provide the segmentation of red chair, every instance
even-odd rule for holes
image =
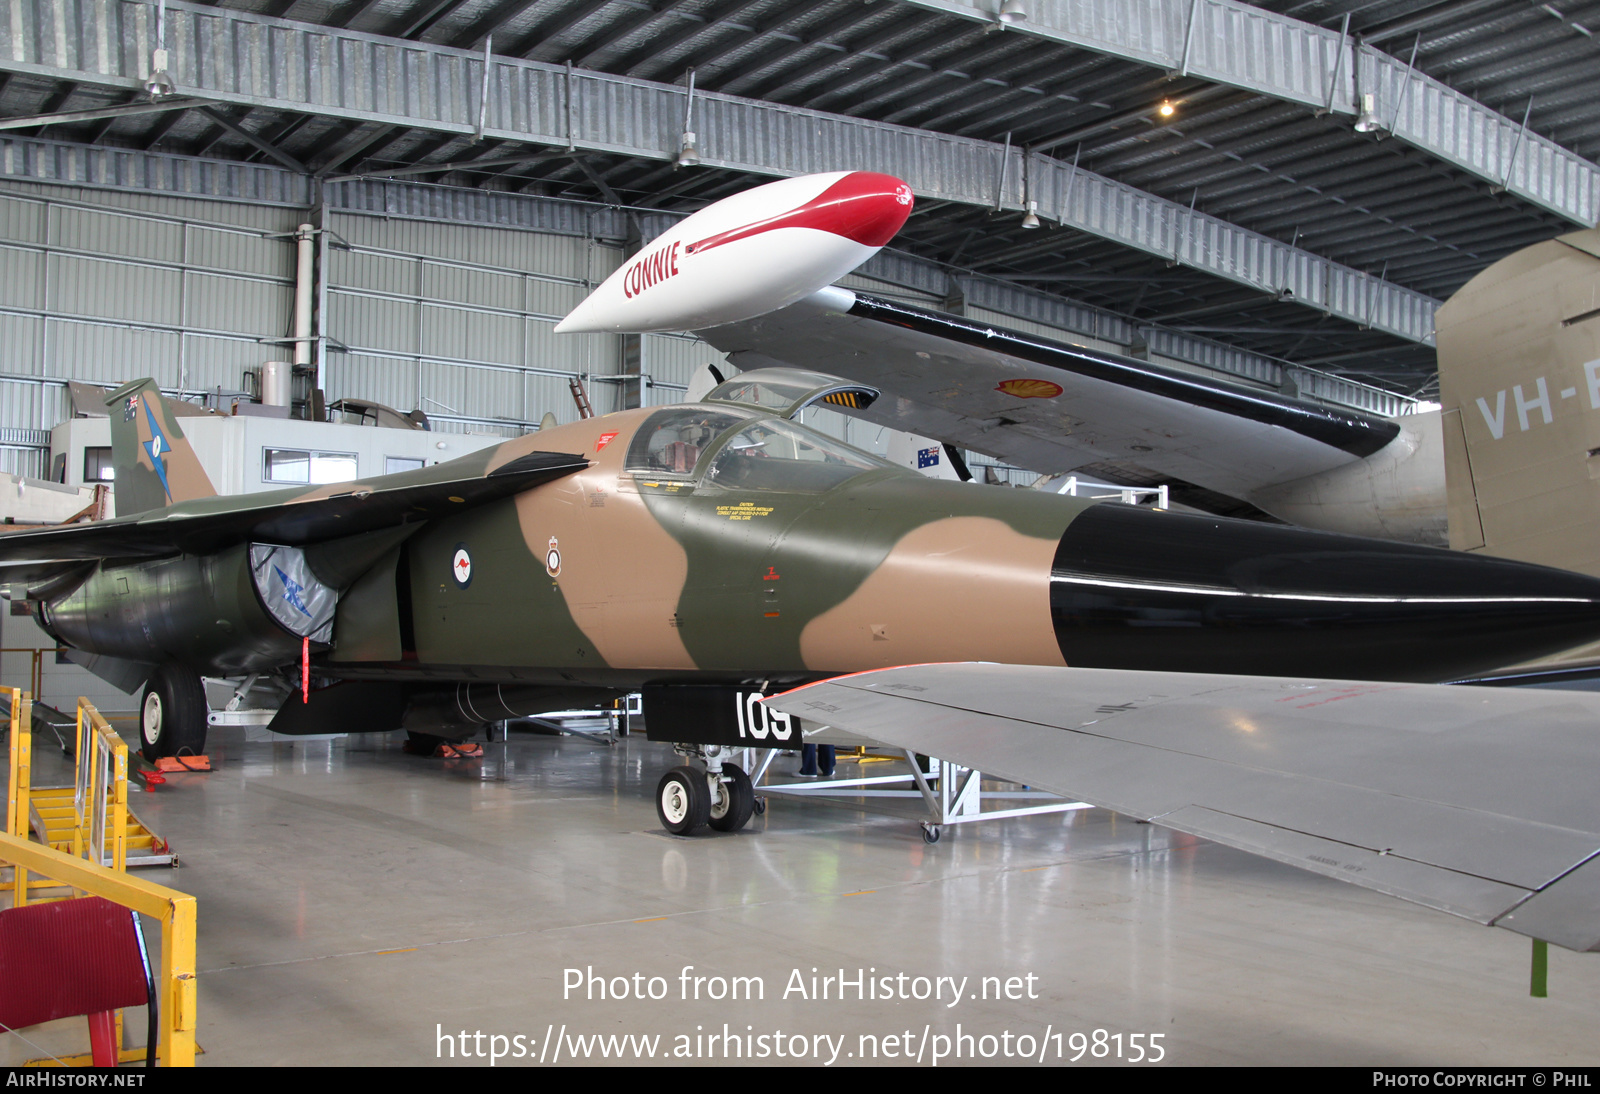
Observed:
[[[153,985],[147,954],[137,914],[102,897],[87,897],[0,911],[0,1025],[13,1030],[66,1017],[88,1015],[93,1064],[97,1067],[116,1067],[120,1058],[115,1036],[115,1013],[118,1009],[148,1004],[147,1067],[153,1065],[157,1024]]]

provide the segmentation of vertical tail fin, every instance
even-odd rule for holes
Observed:
[[[1525,248],[1493,265],[1460,289],[1437,313],[1436,323],[1445,444],[1451,546],[1600,576],[1600,229],[1589,229]]]
[[[117,514],[126,515],[169,506],[173,503],[214,496],[216,492],[155,382],[148,378],[127,383],[105,398],[110,414]]]

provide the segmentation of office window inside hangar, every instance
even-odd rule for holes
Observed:
[[[386,456],[385,461],[385,475],[420,469],[425,466],[425,460],[421,458]]]
[[[358,477],[357,458],[354,453],[345,453],[263,448],[263,482],[297,485],[315,485],[348,481]]]
[[[101,483],[113,483],[115,472],[111,446],[104,447],[85,447],[84,452],[84,460],[82,481],[86,484]]]

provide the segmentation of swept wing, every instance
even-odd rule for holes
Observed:
[[[1045,474],[1090,467],[1117,468],[1162,479],[1175,478],[1232,498],[1247,499],[1262,489],[1326,472],[1377,453],[1402,432],[1398,422],[1351,409],[1322,405],[1146,361],[1077,346],[831,287],[778,311],[757,318],[695,332],[745,369],[778,362],[796,364],[877,387],[884,396],[854,416],[979,451]]]
[[[972,664],[903,667],[842,677],[796,689],[767,701],[786,713],[972,767],[1474,920],[1584,951],[1600,949],[1600,806],[1592,785],[1600,748],[1600,695],[1578,692]]]
[[[552,452],[531,452],[484,474],[490,450],[481,456],[359,482],[194,500],[105,521],[17,532],[0,536],[0,565],[17,572],[40,571],[44,564],[90,559],[156,557],[178,553],[205,553],[244,541],[300,546],[448,515],[517,493],[589,466],[582,456]]]

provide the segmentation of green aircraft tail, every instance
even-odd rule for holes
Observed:
[[[111,421],[116,506],[119,517],[164,507],[179,502],[214,496],[216,492],[179,425],[178,421],[153,380],[146,378],[123,385],[105,398]]]

